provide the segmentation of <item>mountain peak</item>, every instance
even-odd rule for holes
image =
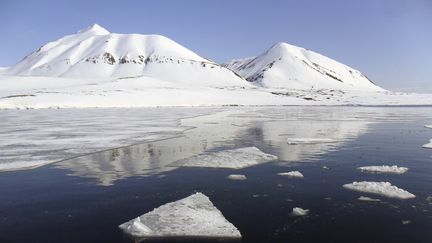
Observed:
[[[90,26],[79,31],[77,32],[80,33],[84,33],[91,32],[97,35],[105,35],[110,34],[110,32],[101,26],[97,24],[94,24]]]

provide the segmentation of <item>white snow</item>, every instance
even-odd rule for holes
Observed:
[[[231,180],[245,180],[248,178],[244,175],[240,174],[229,174],[227,178]]]
[[[172,40],[159,35],[121,34],[111,33],[98,25],[93,25],[75,34],[66,36],[43,46],[26,57],[14,66],[0,69],[0,108],[6,109],[25,108],[78,108],[101,107],[151,107],[168,106],[277,105],[432,105],[432,94],[415,94],[391,92],[382,89],[372,83],[360,72],[314,52],[284,43],[277,44],[261,56],[234,62],[226,66],[234,69],[237,73],[202,57]]]
[[[304,178],[304,176],[301,172],[297,171],[289,171],[291,172],[286,172],[278,173],[278,175],[283,176],[285,176],[293,178]]]
[[[343,185],[344,188],[356,191],[369,193],[376,194],[387,197],[401,199],[408,199],[416,197],[414,196],[416,195],[409,193],[411,192],[406,191],[395,186],[388,182],[377,182],[367,181],[363,181],[361,182],[355,182],[348,184]]]
[[[297,216],[307,216],[305,215],[309,214],[310,209],[309,211],[309,209],[304,209],[299,207],[295,207],[294,209],[293,207],[292,214],[292,215]]]
[[[246,147],[244,148],[232,149],[215,152],[209,152],[202,154],[194,156],[174,162],[171,166],[194,167],[222,168],[239,169],[252,166],[271,161],[276,160],[277,156],[265,153],[255,147]]]
[[[380,199],[376,199],[364,196],[360,196],[358,199],[358,200],[363,201],[373,202],[377,202],[381,201]]]
[[[408,168],[404,167],[399,167],[396,165],[389,166],[387,165],[382,165],[380,166],[367,166],[359,167],[358,169],[365,172],[381,173],[385,173],[402,174],[408,171]]]
[[[241,234],[236,227],[226,220],[222,213],[214,206],[207,196],[201,193],[197,193],[177,201],[165,204],[147,213],[118,226],[126,233],[135,237],[144,238],[185,237],[198,237],[221,238],[241,238]]]
[[[427,148],[432,149],[432,138],[429,143],[422,145],[423,148]]]
[[[359,71],[331,59],[312,51],[299,47],[285,43],[277,43],[261,55],[251,58],[236,60],[224,65],[239,73],[249,81],[267,88],[279,88],[302,89],[306,90],[315,89],[363,90],[372,91],[379,91],[384,90],[377,86]]]
[[[287,138],[287,143],[291,145],[304,144],[311,144],[328,143],[332,143],[336,142],[336,140],[328,138]]]

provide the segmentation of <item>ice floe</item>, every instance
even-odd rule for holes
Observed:
[[[293,178],[304,178],[304,176],[301,172],[297,171],[291,171],[289,172],[284,172],[278,173],[278,175],[283,176],[285,176]]]
[[[279,157],[269,154],[267,154],[255,147],[247,147],[243,148],[233,149],[214,152],[209,152],[193,156],[185,159],[179,160],[171,164],[171,166],[194,167],[222,168],[239,169],[271,161],[276,159]]]
[[[305,215],[309,214],[310,209],[309,211],[309,209],[304,209],[299,207],[295,207],[294,209],[293,207],[292,214],[292,215],[297,216],[305,216]]]
[[[425,125],[426,128],[428,128],[432,129],[432,125]]]
[[[149,212],[129,221],[124,223],[119,226],[125,233],[138,238],[180,238],[189,237],[193,238],[197,237],[202,238],[222,238],[237,239],[241,238],[241,234],[235,226],[225,219],[221,212],[214,206],[207,196],[201,193],[197,193],[180,200],[163,205]]]
[[[381,201],[380,199],[376,199],[364,196],[360,196],[358,199],[358,200],[363,201],[373,202],[377,202]]]
[[[331,143],[336,142],[336,140],[327,138],[288,138],[287,141],[287,143],[291,145],[306,144],[312,144],[327,143]]]
[[[408,171],[408,168],[404,167],[399,167],[395,165],[391,166],[386,165],[382,165],[380,166],[369,166],[359,167],[358,169],[365,172],[380,173],[385,173],[402,174]]]
[[[227,178],[231,180],[245,180],[248,178],[244,175],[240,174],[229,174]]]
[[[355,182],[343,185],[344,188],[352,190],[357,191],[376,194],[387,197],[393,198],[404,199],[408,199],[413,198],[416,196],[415,195],[409,192],[399,188],[395,186],[388,182],[379,182],[367,181],[364,181],[360,182]]]
[[[430,143],[425,144],[421,147],[426,148],[432,149],[432,139],[428,142]]]

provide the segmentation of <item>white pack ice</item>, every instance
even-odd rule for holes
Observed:
[[[359,167],[358,169],[365,172],[380,173],[385,173],[402,174],[408,171],[408,168],[404,167],[399,167],[395,165],[391,166],[386,165],[382,165],[380,166],[369,166]]]
[[[376,194],[387,197],[401,199],[406,199],[415,198],[415,195],[405,190],[399,188],[395,186],[388,182],[379,182],[367,181],[364,181],[360,182],[355,182],[343,185],[344,188],[356,191],[369,193]]]
[[[225,219],[221,212],[214,206],[207,196],[201,193],[197,193],[180,200],[163,205],[149,212],[129,221],[124,223],[119,226],[125,233],[138,238],[180,238],[184,237],[199,238],[223,238],[234,239],[241,238],[241,234],[235,226]]]
[[[255,147],[247,147],[243,148],[233,149],[214,152],[210,152],[201,154],[177,161],[172,164],[172,166],[193,167],[223,168],[235,169],[239,169],[263,163],[278,159],[278,157],[270,154],[265,153]]]

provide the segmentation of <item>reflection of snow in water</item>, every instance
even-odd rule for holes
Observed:
[[[181,160],[206,157],[208,161],[214,161],[218,154],[207,151],[221,148],[238,147],[234,140],[247,139],[241,143],[261,140],[267,145],[271,146],[276,145],[280,147],[279,154],[286,161],[297,161],[302,158],[309,158],[315,154],[324,153],[340,146],[348,138],[354,138],[367,130],[366,128],[369,123],[364,121],[354,121],[345,115],[346,113],[337,109],[331,109],[315,114],[306,114],[298,110],[299,108],[291,109],[234,109],[209,115],[195,117],[180,120],[183,127],[195,127],[183,132],[183,136],[95,154],[58,163],[54,166],[71,170],[71,175],[88,177],[97,179],[99,185],[112,185],[116,180],[135,175],[145,175],[158,173],[175,169],[173,162]],[[290,146],[286,143],[286,137],[278,135],[291,133],[296,136],[311,137],[323,136],[336,138],[339,142],[330,144],[313,144]],[[341,118],[341,121],[336,121],[337,117]],[[329,116],[334,119],[329,121]],[[303,119],[314,119],[309,121]],[[320,121],[320,117],[325,121]]]

